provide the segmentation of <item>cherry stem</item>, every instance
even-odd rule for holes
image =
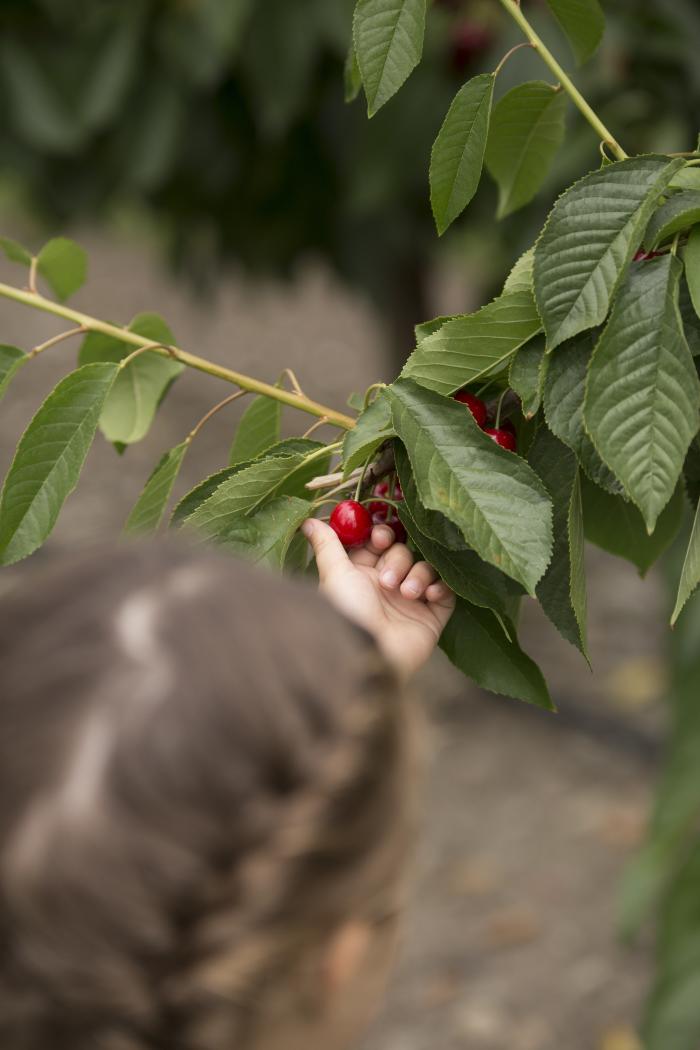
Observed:
[[[507,389],[502,392],[500,396],[497,404],[497,408],[495,420],[495,428],[499,430],[500,424],[500,420],[503,402],[508,392]]]

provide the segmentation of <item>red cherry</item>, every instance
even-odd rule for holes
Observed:
[[[453,70],[457,75],[463,74],[466,68],[490,48],[493,42],[493,34],[489,28],[479,23],[464,21],[455,26],[451,35],[450,46],[450,63]]]
[[[454,399],[464,404],[468,407],[478,426],[483,428],[487,419],[487,408],[485,403],[480,399],[465,389],[462,389],[453,395]]]
[[[488,435],[501,447],[512,452],[517,452],[517,445],[515,435],[503,428],[484,428],[484,432]]]
[[[511,434],[515,438],[516,436],[516,429],[513,423],[510,419],[505,419],[500,424],[500,429],[504,430]]]
[[[382,520],[386,518],[389,508],[388,504],[382,500],[369,502],[367,509],[372,516],[378,515],[382,515]],[[380,482],[373,487],[373,495],[380,496],[387,496],[389,492],[389,482]]]
[[[400,483],[397,478],[394,483],[393,494],[392,498],[397,501],[401,501],[404,499]]]
[[[344,500],[335,506],[331,514],[329,523],[338,536],[342,543],[347,548],[362,545],[369,539],[372,528],[372,519],[367,509],[361,504],[354,500]]]

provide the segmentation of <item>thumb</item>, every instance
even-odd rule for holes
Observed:
[[[320,582],[327,583],[336,574],[341,571],[345,571],[351,564],[346,552],[334,530],[324,522],[310,517],[303,524],[301,530],[309,542],[314,554],[317,564]]]

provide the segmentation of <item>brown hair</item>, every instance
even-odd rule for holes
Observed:
[[[56,568],[21,576],[0,609],[0,1045],[15,1050],[135,1050],[139,1048],[215,1050],[247,1046],[255,1024],[255,1002],[261,988],[292,963],[301,942],[362,909],[396,860],[406,755],[406,721],[398,688],[370,638],[336,614],[309,586],[281,580],[203,551],[145,544],[60,559]]]

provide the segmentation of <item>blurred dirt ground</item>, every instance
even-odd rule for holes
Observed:
[[[658,758],[662,710],[660,586],[653,578],[642,583],[631,569],[593,550],[589,554],[591,675],[581,658],[532,608],[525,611],[522,642],[543,665],[561,713],[556,717],[471,688],[439,655],[418,683],[434,726],[426,788],[425,829],[402,958],[384,1009],[363,1050],[635,1050],[632,1032],[649,978],[650,946],[622,947],[615,936],[616,897],[621,870],[642,834]],[[76,231],[90,253],[92,278],[75,303],[98,316],[125,322],[142,309],[162,312],[183,347],[273,381],[284,366],[292,367],[309,395],[341,408],[348,393],[390,376],[377,321],[369,306],[342,289],[323,271],[309,265],[290,286],[253,284],[231,276],[210,301],[195,301],[189,290],[169,279],[153,256],[134,243]],[[205,375],[187,372],[175,385],[146,441],[128,450],[122,462],[103,441],[96,442],[77,493],[68,500],[51,544],[76,544],[98,535],[116,535],[152,466],[223,393],[221,384]],[[64,342],[20,372],[0,409],[0,470],[5,471],[17,438],[40,402],[75,357],[75,345]],[[239,405],[213,419],[191,448],[178,487],[180,493],[225,463]],[[27,349],[60,329],[54,320],[0,300],[0,337]],[[287,431],[301,433],[309,421],[287,413]],[[20,282],[22,271],[3,262],[0,279]]]

